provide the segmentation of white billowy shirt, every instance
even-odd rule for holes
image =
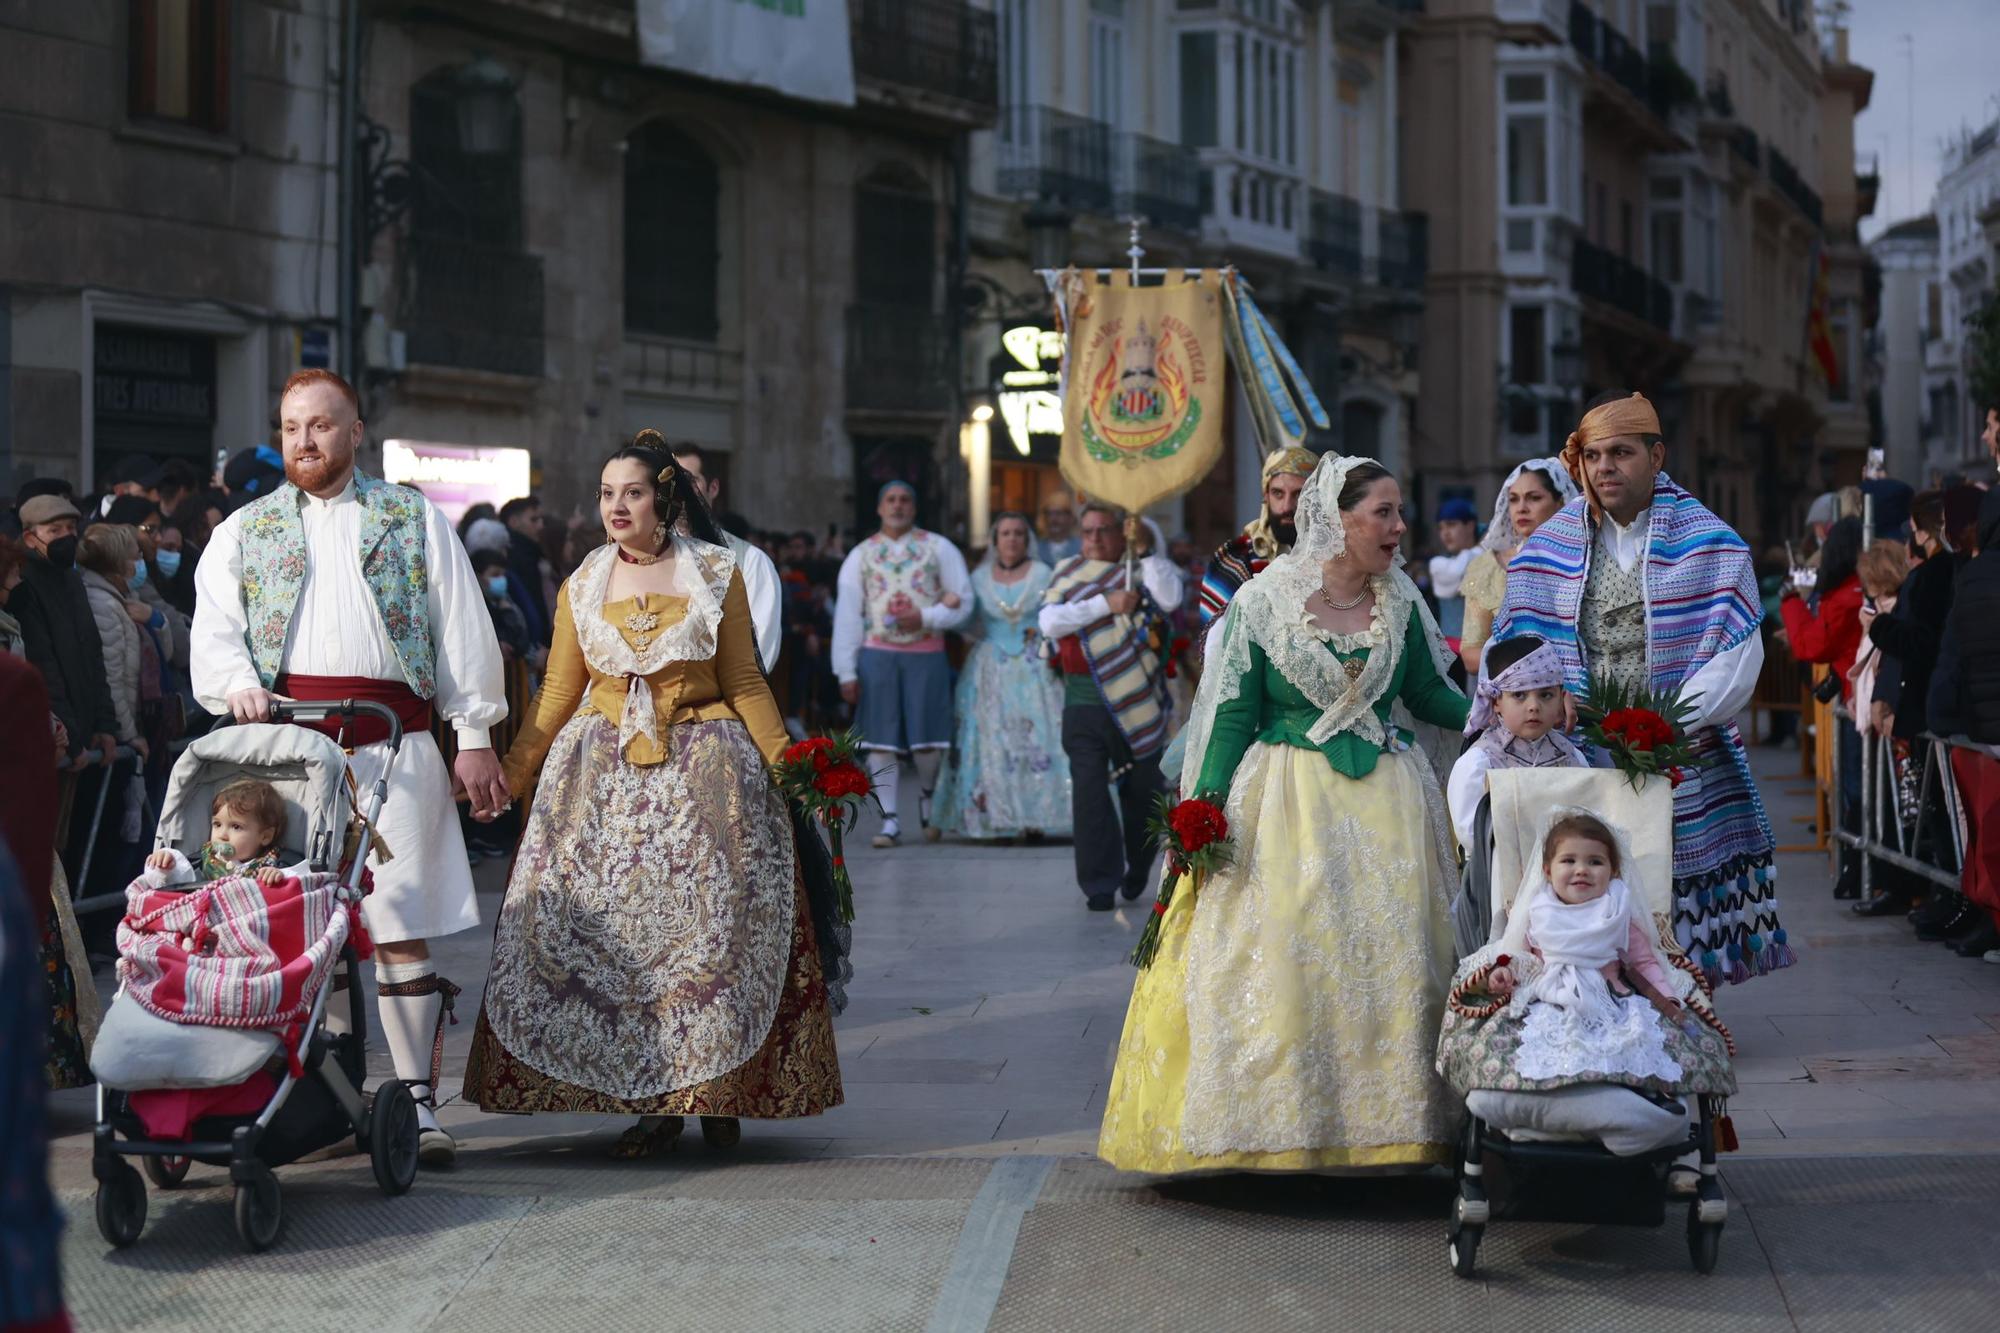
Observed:
[[[840,683],[858,680],[860,652],[867,639],[860,542],[845,557],[838,574],[830,662]],[[937,560],[941,592],[957,597],[957,607],[947,606],[942,600],[920,610],[923,627],[935,635],[959,628],[972,618],[975,610],[975,594],[964,558],[953,543],[937,533],[924,532]]]
[[[351,481],[340,494],[327,501],[304,494],[300,509],[308,560],[280,669],[303,674],[403,680],[403,672],[361,571],[359,543],[362,512]],[[434,709],[453,724],[459,750],[490,748],[489,728],[507,716],[502,661],[488,610],[468,558],[444,516],[428,500],[424,503],[429,616],[436,660]],[[197,608],[191,638],[192,685],[198,702],[211,713],[227,713],[229,694],[261,684],[247,643],[247,616],[241,593],[240,509],[214,531],[196,570]]]
[[[1111,614],[1105,594],[1095,594],[1072,602],[1045,604],[1038,613],[1038,628],[1044,637],[1053,643],[1074,634]],[[1138,576],[1157,606],[1170,613],[1181,605],[1185,587],[1183,571],[1164,555],[1155,553],[1137,561]]]
[[[762,549],[733,533],[723,532],[726,543],[736,557],[737,567],[743,578],[753,624],[755,641],[762,669],[768,674],[775,669],[783,640],[782,599],[779,575],[774,562]]]
[[[1761,633],[1750,633],[1742,642],[1704,662],[1685,682],[1680,695],[1694,705],[1685,727],[1691,731],[1732,721],[1749,704],[1765,659]],[[1621,525],[1607,512],[1598,528],[1595,557],[1613,559],[1621,570],[1629,572],[1643,559],[1649,544],[1651,507],[1641,511],[1630,524]]]

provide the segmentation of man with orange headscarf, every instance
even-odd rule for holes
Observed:
[[[1749,550],[1739,536],[1662,470],[1666,451],[1657,414],[1642,394],[1613,393],[1593,401],[1563,450],[1562,461],[1583,492],[1534,532],[1513,559],[1493,641],[1524,634],[1540,636],[1562,655],[1567,688],[1580,696],[1593,676],[1679,698],[1692,706],[1687,725],[1694,756],[1673,798],[1676,829],[1674,870],[1675,928],[1681,944],[1713,981],[1742,981],[1794,961],[1777,914],[1775,841],[1734,719],[1748,702],[1762,666],[1761,603]]]

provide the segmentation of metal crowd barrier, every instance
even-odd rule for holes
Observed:
[[[1872,869],[1875,861],[1904,870],[1940,887],[1954,891],[1959,888],[1966,847],[1966,821],[1950,759],[1951,752],[1961,750],[2000,759],[2000,748],[1983,745],[1961,736],[1941,737],[1925,732],[1911,742],[1911,759],[1917,766],[1913,799],[1905,800],[1896,763],[1893,738],[1861,735],[1861,829],[1857,832],[1843,827],[1841,794],[1840,745],[1834,744],[1834,841],[1861,851],[1860,878],[1862,902],[1872,893]],[[1932,825],[1940,809],[1950,842],[1949,857],[1942,857]],[[1831,710],[1838,721],[1852,726],[1852,715],[1843,702]]]
[[[72,910],[78,914],[123,907],[126,901],[123,887],[113,892],[81,897],[76,896],[87,882],[109,794],[113,788],[120,767],[137,757],[137,751],[122,743],[113,750],[113,760],[98,788],[90,819],[88,837],[77,873],[69,878]],[[142,843],[147,841],[160,816],[148,791],[141,812]],[[183,751],[193,738],[184,737],[171,742],[167,748],[170,760]],[[58,859],[67,845],[68,825],[66,820],[58,830]],[[75,782],[84,770],[63,768],[59,770],[66,781]],[[143,763],[138,771],[143,776]]]

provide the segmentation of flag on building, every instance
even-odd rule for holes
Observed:
[[[1830,323],[1830,291],[1829,262],[1822,244],[1815,244],[1810,271],[1810,293],[1807,331],[1809,348],[1830,389],[1837,389],[1841,383],[1839,356]]]

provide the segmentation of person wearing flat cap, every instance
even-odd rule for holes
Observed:
[[[1494,640],[1533,634],[1553,646],[1563,661],[1565,686],[1580,696],[1593,676],[1679,698],[1692,708],[1685,724],[1694,754],[1672,796],[1676,829],[1673,877],[1676,932],[1681,945],[1712,981],[1741,982],[1794,961],[1777,913],[1775,843],[1735,719],[1748,702],[1762,666],[1761,603],[1750,551],[1738,535],[1663,471],[1666,449],[1655,409],[1641,394],[1618,392],[1595,399],[1562,450],[1561,463],[1583,492],[1537,528],[1511,561]]]
[[[113,762],[118,723],[101,644],[82,578],[75,566],[80,515],[73,502],[58,494],[36,494],[24,500],[19,507],[23,543],[30,555],[21,568],[21,582],[6,601],[9,613],[20,622],[25,656],[41,672],[54,714],[66,735],[65,763],[76,768],[98,761],[107,767]]]
[[[910,754],[920,779],[920,818],[927,840],[941,836],[928,817],[941,763],[953,740],[952,695],[944,632],[961,627],[974,613],[975,596],[963,556],[948,539],[916,527],[917,494],[907,482],[887,482],[878,493],[879,530],[848,552],[838,574],[831,657],[843,698],[853,709],[860,750],[873,752],[872,767],[887,758],[887,771],[875,768],[875,792],[884,821],[872,844],[880,849],[896,846],[900,839],[897,792],[899,756]]]

